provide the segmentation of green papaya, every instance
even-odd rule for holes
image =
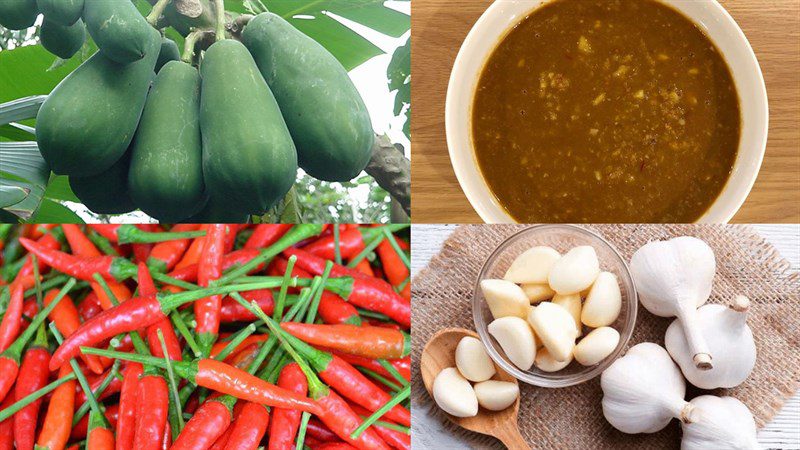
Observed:
[[[70,26],[64,26],[45,18],[40,29],[40,40],[43,47],[51,53],[63,59],[69,59],[80,50],[85,41],[85,27],[83,23],[80,19]]]
[[[180,51],[176,43],[172,40],[166,37],[162,37],[161,47],[155,70],[158,73],[169,61],[181,61],[181,56]]]
[[[244,29],[242,40],[251,53],[278,102],[297,149],[300,166],[313,177],[327,181],[348,181],[356,177],[366,166],[370,159],[374,133],[367,108],[345,69],[334,56],[318,43],[298,30],[279,16],[271,13],[263,13],[252,19]]]
[[[160,44],[160,35],[155,29],[151,29],[150,51],[145,59],[129,65],[120,65],[108,59],[99,51],[64,79],[51,93],[41,107],[37,117],[37,141],[42,155],[55,173],[81,177],[95,175],[105,171],[125,153],[135,133],[146,99],[157,57],[157,49]]]
[[[87,177],[70,177],[69,181],[73,192],[84,205],[96,214],[122,214],[130,212],[137,208],[128,193],[128,186],[127,181],[131,152],[129,151],[107,170],[99,174]]]
[[[202,83],[200,117],[203,142],[203,169],[208,194],[232,209],[244,213],[259,214],[265,212],[288,192],[296,179],[297,157],[293,142],[274,97],[244,45],[234,39],[215,42],[206,52],[201,67]]]
[[[182,221],[184,223],[248,223],[249,219],[249,215],[235,211],[227,207],[224,201],[214,200],[209,198],[202,210],[196,214]]]
[[[140,209],[162,222],[176,222],[197,213],[205,204],[205,196],[202,167],[202,145],[199,118],[200,96],[200,76],[196,68],[180,61],[170,61],[158,74],[148,97],[132,146],[132,157],[128,181],[131,196]]]
[[[49,20],[63,26],[69,26],[74,24],[81,18],[84,7],[84,0],[36,0],[37,2],[39,11]]]
[[[143,59],[148,52],[153,29],[130,0],[92,0],[85,3],[83,17],[90,35],[94,40],[100,50],[110,59],[121,64],[127,64]]]
[[[36,0],[0,0],[0,25],[11,30],[21,30],[33,26],[39,13]]]

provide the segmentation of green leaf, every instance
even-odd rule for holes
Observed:
[[[30,189],[24,187],[7,185],[0,185],[0,208],[8,207],[16,204],[24,200],[30,194]]]
[[[387,72],[389,80],[389,87],[390,91],[397,91],[395,99],[394,112],[395,116],[399,116],[403,111],[404,107],[409,107],[406,110],[406,121],[403,128],[404,133],[410,140],[411,96],[411,39],[409,35],[409,38],[403,46],[397,48],[388,67]]]
[[[44,194],[50,173],[48,165],[41,156],[35,142],[0,142],[0,159],[3,163],[0,173],[0,185],[19,188],[29,193],[19,202],[6,204],[5,209],[26,220],[30,218],[38,208]]]
[[[52,174],[44,196],[50,199],[64,201],[68,201],[78,203],[82,203],[75,195],[71,189],[68,178],[67,176],[58,176]]]
[[[36,213],[29,221],[33,223],[72,223],[81,224],[85,222],[74,212],[65,206],[49,199],[44,199],[41,203],[40,207]]]
[[[48,95],[57,84],[81,63],[82,58],[74,57],[56,69],[48,72],[56,58],[39,45],[22,47],[9,51],[0,51],[0,87],[0,102],[4,102],[33,95]]]

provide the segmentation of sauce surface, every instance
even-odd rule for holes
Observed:
[[[472,135],[478,166],[495,196],[515,220],[522,222],[689,222],[698,221],[720,194],[732,171],[739,145],[741,117],[737,92],[728,66],[710,39],[688,19],[670,7],[654,0],[556,0],[534,11],[507,34],[488,59],[480,77],[473,102]]]

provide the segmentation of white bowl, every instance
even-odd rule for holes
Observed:
[[[659,0],[670,5],[697,24],[716,45],[729,65],[739,97],[742,120],[741,137],[737,156],[732,173],[722,192],[709,209],[698,221],[704,223],[727,223],[734,216],[746,199],[757,177],[766,149],[769,115],[766,87],[756,56],[741,29],[723,7],[715,0],[698,1],[690,0]],[[472,206],[486,223],[511,223],[515,222],[497,200],[482,176],[474,154],[471,133],[471,110],[475,89],[485,62],[507,31],[530,13],[551,0],[500,0],[494,2],[484,13],[474,26],[463,43],[451,73],[446,102],[446,130],[451,163],[461,186]]]

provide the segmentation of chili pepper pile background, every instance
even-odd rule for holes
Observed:
[[[410,299],[408,230],[405,226],[183,224],[170,227],[155,225],[63,225],[0,225],[0,450],[13,449],[295,449],[410,449]]]

